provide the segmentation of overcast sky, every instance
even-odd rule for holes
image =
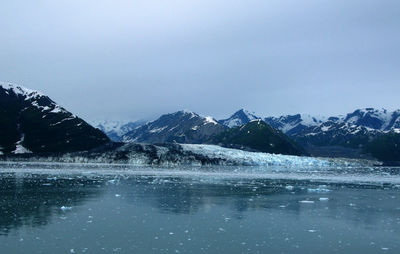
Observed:
[[[159,1],[151,0],[2,0],[0,10],[0,80],[12,82],[43,92],[75,114],[87,119],[129,119],[150,118],[160,114],[185,109],[219,118],[228,116],[239,108],[246,108],[262,115],[294,114],[298,112],[327,115],[341,114],[362,107],[384,107],[390,109],[400,108],[400,0],[314,0],[294,1],[244,0]]]

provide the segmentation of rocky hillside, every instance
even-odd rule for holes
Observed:
[[[233,128],[219,134],[212,138],[211,142],[222,146],[232,148],[278,154],[295,155],[304,155],[305,153],[303,149],[296,144],[280,131],[273,128],[263,121],[261,120],[254,120],[244,125]]]
[[[393,131],[386,133],[379,136],[365,146],[364,151],[370,154],[374,157],[382,161],[384,161],[388,164],[400,165],[400,131]]]
[[[109,142],[108,137],[99,130],[94,128],[78,117],[69,112],[57,104],[48,97],[39,92],[16,85],[8,83],[0,83],[0,154],[32,153],[67,152],[87,150]]]

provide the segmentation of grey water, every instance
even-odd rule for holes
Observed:
[[[121,165],[36,164],[2,163],[0,167],[0,253],[400,253],[400,170],[396,168],[305,169],[231,167],[187,168],[132,168]]]

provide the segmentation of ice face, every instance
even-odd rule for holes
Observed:
[[[183,151],[188,151],[206,156],[210,158],[219,158],[224,159],[238,165],[261,166],[269,165],[272,166],[291,166],[308,167],[312,166],[317,167],[323,167],[332,166],[332,162],[328,160],[321,159],[309,157],[297,156],[284,155],[276,154],[271,154],[256,152],[249,152],[235,149],[225,148],[215,145],[182,144]]]

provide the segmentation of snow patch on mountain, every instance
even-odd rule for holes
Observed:
[[[17,154],[21,154],[32,153],[31,151],[23,146],[23,144],[22,144],[25,138],[25,134],[23,134],[22,133],[21,138],[16,144],[16,149],[11,153]]]
[[[13,83],[7,82],[1,82],[0,80],[0,87],[1,87],[6,90],[11,91],[15,94],[18,95],[25,97],[25,100],[31,100],[29,99],[40,97],[45,95],[40,92],[35,90],[32,90],[25,87]]]
[[[165,126],[163,127],[151,129],[148,131],[151,133],[158,133],[162,131],[167,128],[169,127],[167,126]]]
[[[216,120],[212,117],[210,116],[206,116],[205,119],[205,123],[203,124],[209,124],[210,123],[216,125],[218,124]]]

